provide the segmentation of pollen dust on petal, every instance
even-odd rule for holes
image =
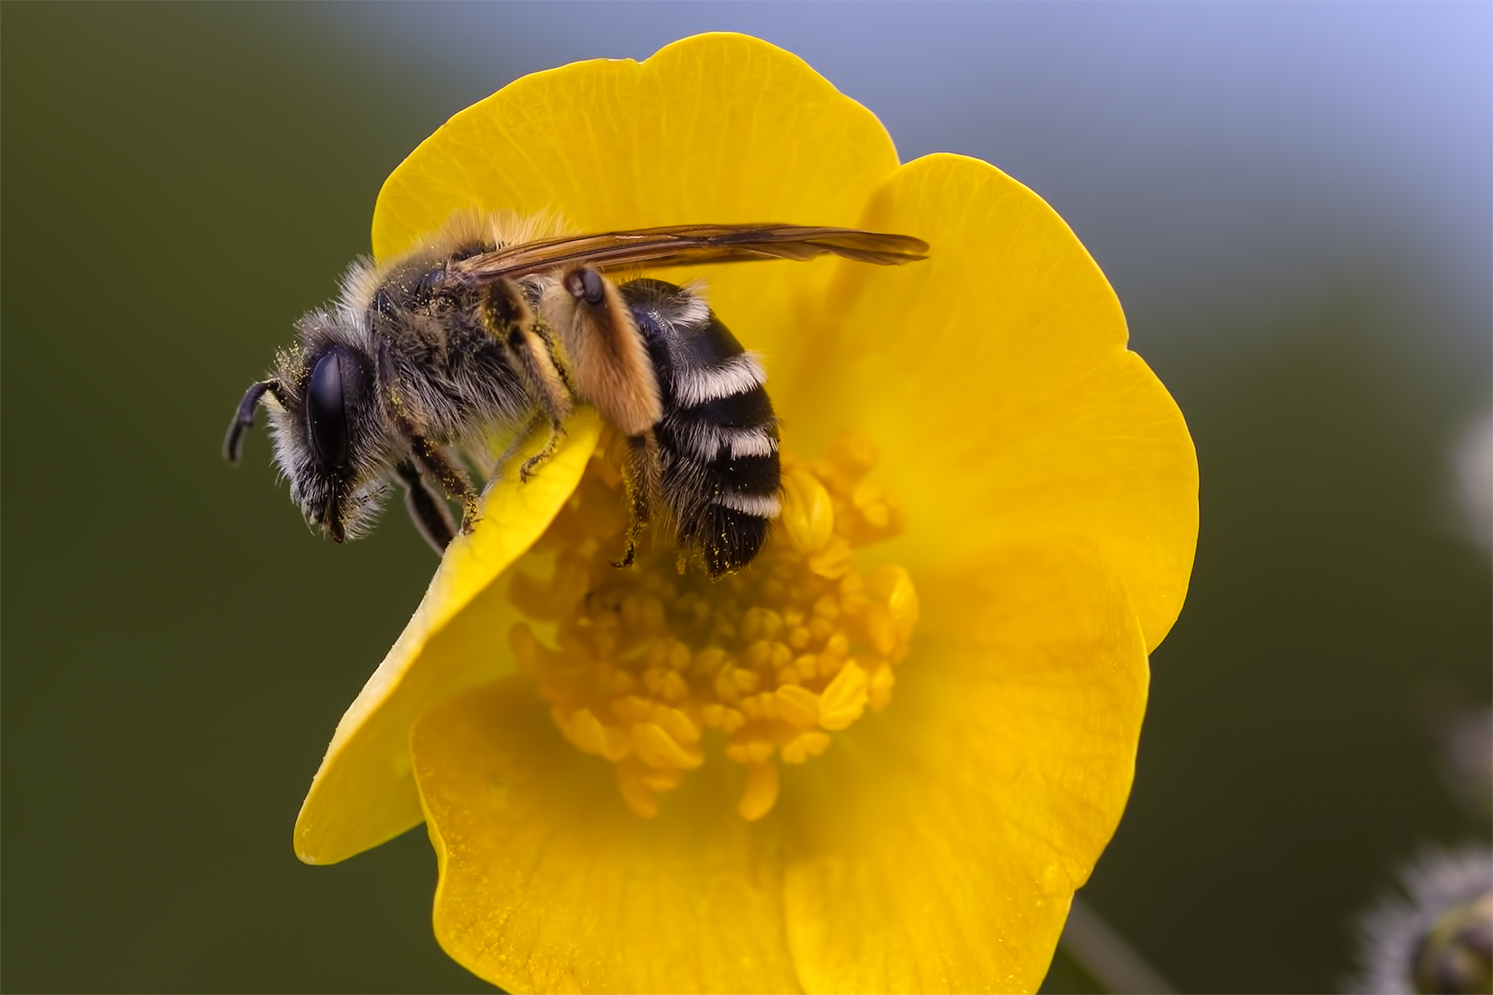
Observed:
[[[656,549],[640,552],[632,568],[611,565],[622,549],[627,507],[620,478],[607,458],[594,459],[576,492],[513,578],[509,598],[534,622],[515,625],[509,640],[522,669],[533,676],[558,728],[574,748],[614,763],[621,796],[639,816],[656,815],[660,796],[706,762],[707,752],[745,766],[745,788],[737,810],[750,821],[768,814],[779,796],[779,763],[801,764],[829,748],[832,734],[889,705],[895,680],[894,668],[906,655],[919,612],[917,593],[905,569],[890,564],[863,575],[854,566],[855,549],[899,533],[904,522],[895,498],[865,480],[877,457],[868,441],[846,434],[815,462],[795,461],[785,452],[782,512],[761,552],[747,568],[713,583],[697,566],[680,572],[673,542],[652,525]]]

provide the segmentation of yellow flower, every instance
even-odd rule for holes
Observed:
[[[384,185],[373,224],[374,253],[393,256],[458,210],[559,212],[576,232],[700,222],[776,222],[852,226],[918,236],[932,245],[930,260],[894,269],[837,260],[758,263],[665,273],[674,282],[703,278],[716,313],[765,362],[782,429],[786,480],[783,515],[758,563],[719,584],[676,574],[666,552],[627,572],[604,565],[623,520],[598,418],[582,408],[556,454],[524,485],[509,473],[487,492],[480,527],[450,548],[411,623],[340,723],[296,825],[296,852],[309,863],[337,862],[426,821],[441,865],[434,926],[444,949],[474,972],[510,990],[1033,990],[1042,980],[1069,906],[1116,826],[1128,795],[1147,688],[1147,654],[1167,633],[1183,603],[1197,532],[1195,453],[1176,404],[1127,343],[1123,313],[1102,274],[1062,220],[1033,193],[984,162],[943,153],[901,165],[880,122],[791,55],[753,38],[715,33],[674,43],[643,63],[595,60],[529,76],[458,115],[418,148]]]

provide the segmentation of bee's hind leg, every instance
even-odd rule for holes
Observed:
[[[423,476],[413,463],[407,460],[396,465],[396,472],[405,489],[405,506],[417,529],[438,555],[443,555],[445,550],[456,534],[456,528],[443,501],[426,486]]]
[[[620,559],[612,562],[613,567],[626,568],[633,564],[642,530],[651,520],[651,496],[657,493],[659,469],[658,445],[651,431],[628,437],[622,475],[629,506],[629,522],[625,535],[624,553]]]

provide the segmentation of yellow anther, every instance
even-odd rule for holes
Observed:
[[[666,671],[662,680],[659,693],[668,701],[672,703],[684,702],[690,695],[689,686],[679,672],[675,670]]]
[[[727,759],[748,768],[739,810],[745,819],[762,819],[777,803],[781,762],[803,764],[830,747],[831,732],[846,729],[866,713],[887,708],[895,685],[894,667],[907,655],[919,611],[916,591],[905,569],[887,565],[866,576],[855,568],[858,547],[895,533],[902,521],[897,502],[866,479],[875,452],[864,439],[845,438],[811,465],[784,454],[783,515],[750,567],[713,583],[696,566],[680,572],[674,552],[650,528],[635,566],[621,571],[610,565],[625,541],[625,500],[617,471],[598,459],[529,559],[519,563],[512,585],[514,606],[542,626],[542,640],[528,624],[514,627],[509,640],[519,667],[534,679],[558,729],[577,750],[615,763],[619,790],[630,809],[643,817],[657,813],[662,796],[704,763],[709,740],[722,744]]]
[[[823,548],[833,533],[834,517],[829,493],[814,475],[805,470],[800,469],[789,473],[783,481],[784,489],[780,519],[794,547],[802,553],[813,553]]]
[[[587,707],[570,714],[568,721],[559,722],[561,729],[575,746],[584,752],[597,755],[603,754],[605,747],[605,732],[602,723]]]
[[[910,592],[910,579],[905,569],[897,565],[885,565],[876,569],[866,580],[865,590],[880,601],[890,602],[905,585],[908,591],[900,591],[903,597]]]
[[[850,569],[850,560],[853,550],[847,541],[836,535],[828,544],[819,551],[809,556],[807,560],[810,569],[819,576],[828,579],[832,579],[844,576]]]
[[[866,671],[854,661],[849,661],[825,689],[821,696],[819,724],[826,730],[836,731],[846,728],[859,718],[867,706],[869,677]]]
[[[653,669],[658,669],[663,667],[667,658],[670,640],[666,638],[649,639],[644,643],[643,650],[637,662],[642,667]]]
[[[635,695],[628,695],[612,700],[611,708],[614,715],[618,720],[626,724],[648,718],[652,710],[652,704],[648,698]]]
[[[629,729],[619,725],[605,725],[604,730],[605,740],[601,755],[607,760],[614,763],[618,762],[629,756],[632,751],[632,740]]]
[[[653,792],[660,793],[675,788],[682,780],[682,771],[675,769],[661,769],[647,768],[639,776],[640,781]]]
[[[708,618],[711,610],[709,601],[695,592],[687,592],[674,603],[674,609],[690,622],[698,624]]]
[[[693,769],[703,764],[703,754],[696,746],[682,744],[657,724],[652,722],[635,722],[631,730],[633,751],[644,764],[657,769]]]
[[[884,494],[883,488],[869,482],[861,482],[851,491],[851,500],[856,508],[862,510],[882,503]]]
[[[741,816],[748,821],[756,821],[768,813],[775,805],[779,791],[779,778],[776,765],[769,761],[751,764],[747,767],[745,788],[738,809]]]
[[[629,594],[623,599],[621,606],[623,623],[635,631],[647,633],[662,633],[668,630],[662,603],[658,597],[644,591],[636,591]]]
[[[741,699],[738,707],[748,720],[757,721],[771,721],[778,717],[777,701],[773,692],[764,692]]]
[[[655,697],[660,697],[672,703],[683,701],[689,696],[689,686],[677,670],[656,667],[643,673],[643,682],[648,692]]]
[[[734,679],[734,668],[723,668],[713,681],[713,689],[717,698],[721,701],[727,703],[735,703],[738,699],[740,694]]]
[[[701,730],[687,714],[678,709],[665,706],[654,706],[650,718],[670,735],[681,743],[690,744],[698,742],[701,736]]]
[[[738,692],[745,694],[749,694],[755,691],[759,685],[760,677],[756,671],[739,668],[733,668],[731,675],[731,680]]]
[[[781,747],[779,752],[785,763],[796,764],[804,763],[809,757],[822,754],[829,744],[830,738],[826,732],[811,730],[799,734]]]
[[[728,758],[742,764],[760,763],[770,759],[775,751],[775,747],[773,743],[763,740],[727,743],[726,752]]]
[[[884,605],[871,604],[863,614],[862,621],[864,633],[868,641],[878,654],[889,655],[896,646],[896,628],[890,612]]]
[[[756,670],[764,669],[770,665],[773,644],[767,639],[758,639],[749,645],[743,659],[745,665]],[[743,632],[747,631],[744,625]]]
[[[774,693],[778,717],[787,722],[800,727],[811,727],[819,723],[819,695],[801,686],[789,684],[779,687]]]
[[[726,652],[718,646],[711,646],[694,654],[691,665],[695,672],[701,674],[715,674],[726,659]]]
[[[635,814],[647,818],[653,817],[658,811],[657,799],[654,793],[642,780],[643,767],[619,764],[616,769],[619,789],[626,803]]]

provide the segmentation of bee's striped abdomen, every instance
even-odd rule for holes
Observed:
[[[648,344],[663,396],[664,416],[654,429],[659,451],[659,496],[674,519],[682,549],[699,551],[713,578],[742,567],[758,553],[779,510],[780,473],[777,420],[764,386],[765,374],[758,359],[747,351],[699,298],[680,287],[654,280],[637,280],[619,288]]]

